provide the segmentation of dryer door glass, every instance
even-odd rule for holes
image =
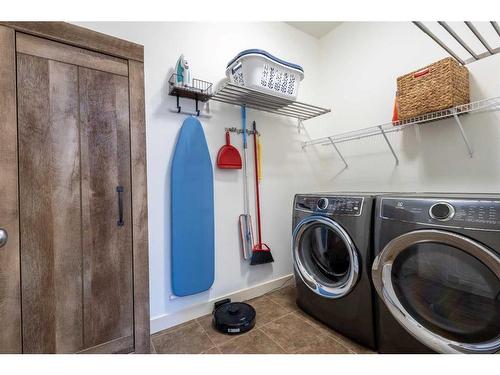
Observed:
[[[309,287],[318,293],[328,297],[335,298],[343,296],[351,291],[357,281],[359,268],[357,252],[351,240],[343,228],[337,223],[327,218],[321,217],[310,217],[299,223],[294,233],[294,258],[296,268],[301,276]]]
[[[459,352],[470,353],[491,353],[500,350],[500,258],[497,253],[470,238],[450,232],[439,230],[418,230],[401,235],[389,242],[374,261],[372,271],[373,282],[378,294],[392,314],[414,337],[438,352],[453,353]]]
[[[338,285],[343,283],[348,276],[350,265],[350,260],[348,247],[339,234],[329,227],[321,224],[314,225],[307,229],[302,238],[301,245],[301,254],[306,268],[310,271],[320,280],[329,285]]]
[[[426,243],[412,246],[403,251],[394,260],[392,271],[392,281],[397,297],[410,314],[421,324],[442,336],[455,341],[469,343],[488,341],[500,335],[500,281],[490,269],[474,257],[456,248],[437,243]]]

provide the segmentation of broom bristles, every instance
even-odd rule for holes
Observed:
[[[274,262],[274,260],[270,250],[253,250],[250,265],[256,265],[270,263]]]

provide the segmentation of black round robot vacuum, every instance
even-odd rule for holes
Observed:
[[[226,299],[215,303],[213,315],[213,326],[219,331],[226,334],[238,334],[250,331],[255,326],[256,312],[254,308],[249,304],[241,302],[235,302],[231,303],[229,299]]]

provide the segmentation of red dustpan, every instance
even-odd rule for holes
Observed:
[[[230,137],[229,132],[226,131],[226,143],[219,151],[217,157],[217,166],[222,169],[242,169],[242,162],[241,157],[238,151],[235,147],[230,144]]]

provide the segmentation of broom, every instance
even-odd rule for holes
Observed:
[[[268,245],[262,243],[261,230],[261,220],[260,205],[259,182],[259,166],[258,147],[257,138],[256,123],[254,120],[253,123],[254,151],[255,167],[256,195],[257,216],[258,232],[258,242],[253,248],[251,260],[250,265],[256,265],[274,262],[271,250]]]
[[[246,117],[246,109],[244,105],[241,108],[243,135],[243,164],[244,178],[243,182],[244,188],[244,213],[240,215],[239,220],[240,235],[242,244],[243,255],[243,259],[246,260],[250,258],[254,243],[252,221],[249,211],[249,200],[247,163],[247,140]]]

